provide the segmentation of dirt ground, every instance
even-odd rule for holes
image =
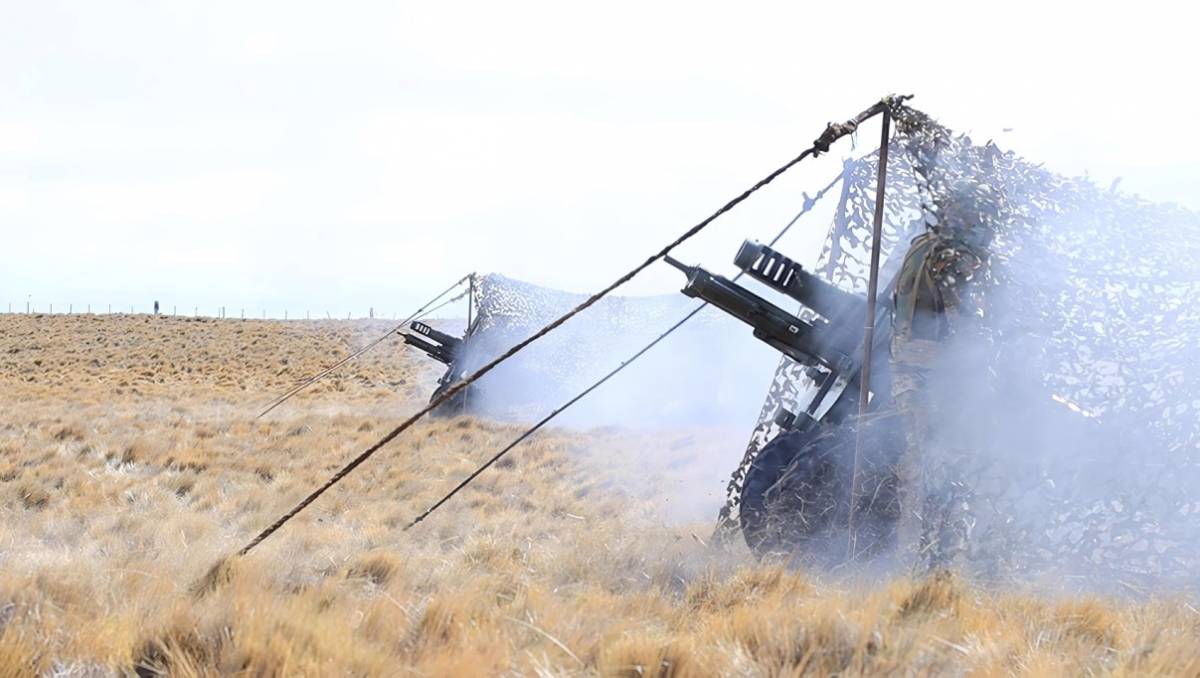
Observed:
[[[260,421],[254,417],[274,396],[386,331],[388,322],[212,320],[138,315],[0,316],[0,675],[208,675],[848,675],[902,673],[916,675],[1200,675],[1200,610],[1184,599],[1116,600],[1057,598],[979,588],[950,577],[854,582],[753,560],[742,548],[720,553],[706,545],[721,488],[710,480],[733,467],[742,431],[547,430],[530,440],[429,520],[406,532],[405,524],[521,430],[517,425],[466,418],[426,420],[396,440],[246,557],[232,560],[212,589],[195,587],[206,572],[423,403],[438,376],[437,365],[392,339]]]

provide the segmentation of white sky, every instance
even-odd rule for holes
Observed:
[[[468,270],[493,271],[579,292],[600,287],[810,143],[829,120],[847,118],[887,92],[915,92],[914,103],[956,129],[998,142],[1063,173],[1088,173],[1104,186],[1119,175],[1122,189],[1200,209],[1200,143],[1193,11],[1183,2],[995,3],[564,3],[33,2],[0,0],[0,311],[47,303],[146,308],[155,297],[169,307],[303,313],[404,313]],[[725,271],[742,237],[768,238],[840,165],[837,152],[784,179],[682,251],[681,258]],[[661,266],[629,289],[640,294],[678,289],[678,273]],[[807,258],[827,224],[814,221],[782,248]],[[877,144],[877,125],[860,132],[859,151]]]

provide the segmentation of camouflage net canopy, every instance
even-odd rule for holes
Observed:
[[[743,427],[754,420],[756,397],[713,386],[745,381],[749,373],[761,389],[761,376],[770,364],[770,350],[757,352],[743,350],[753,342],[749,328],[715,310],[705,310],[640,361],[636,367],[619,374],[558,420],[568,423],[590,425],[684,425],[734,423]],[[502,419],[529,421],[541,418],[587,388],[696,308],[699,302],[679,294],[640,297],[609,296],[505,362],[472,386],[467,397],[471,412]],[[469,330],[463,356],[454,365],[457,376],[470,373],[583,301],[586,296],[538,286],[493,273],[476,277],[474,291],[479,311]]]
[[[1100,580],[1137,587],[1165,584],[1192,587],[1200,568],[1200,454],[1197,445],[1200,404],[1200,300],[1200,216],[1176,206],[1155,204],[1094,185],[1089,180],[1059,176],[990,143],[979,146],[912,108],[896,109],[896,130],[890,143],[882,246],[884,281],[903,255],[909,240],[926,227],[936,228],[947,209],[963,210],[990,236],[991,268],[979,285],[989,308],[984,324],[988,360],[976,373],[962,375],[961,391],[999,393],[986,412],[977,412],[980,424],[971,468],[957,470],[973,496],[968,566],[976,572],[1003,577]],[[817,269],[830,283],[865,295],[870,250],[877,153],[846,164],[841,199]],[[744,460],[729,483],[730,509],[736,510],[743,478],[757,451],[779,432],[772,419],[781,406],[795,412],[798,399],[815,386],[801,368],[785,357],[777,369]],[[1006,429],[1024,432],[1019,445],[1002,433]],[[1075,423],[1061,427],[1064,415]]]

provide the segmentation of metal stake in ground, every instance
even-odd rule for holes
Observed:
[[[864,330],[862,368],[860,374],[859,415],[856,424],[855,444],[849,504],[847,559],[853,559],[856,545],[855,517],[863,439],[863,427],[869,403],[871,363],[874,336],[882,226],[884,211],[885,186],[891,115],[890,109],[885,107],[882,116],[882,130],[879,154],[871,254],[866,304],[866,314]]]

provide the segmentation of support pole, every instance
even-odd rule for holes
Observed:
[[[475,274],[473,271],[468,277],[468,297],[467,320],[467,328],[464,337],[464,341],[470,338],[474,303],[475,279]],[[463,413],[469,413],[469,397],[470,387],[463,390]]]
[[[882,229],[891,116],[890,108],[885,107],[882,114],[882,130],[879,154],[871,253],[864,330],[862,367],[860,373],[859,414],[856,427],[854,459],[849,500],[848,545],[847,559],[852,561],[855,556],[856,540],[855,512],[859,491],[859,480],[863,441],[863,426],[869,403],[872,349],[873,350]]]
[[[473,271],[468,278],[468,297],[467,320],[467,332],[469,336],[471,329],[474,301],[475,279],[475,274]]]

